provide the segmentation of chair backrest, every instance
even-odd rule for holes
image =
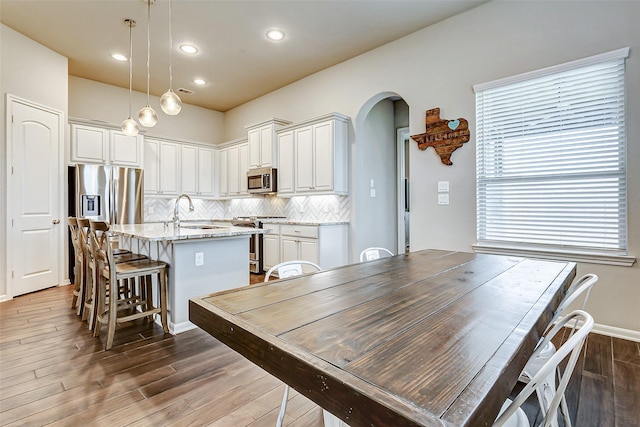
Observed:
[[[363,250],[360,254],[360,262],[375,260],[379,259],[383,256],[386,257],[387,255],[394,256],[392,252],[385,248],[379,247],[370,247]]]
[[[80,247],[83,251],[83,253],[88,259],[91,255],[91,249],[89,246],[89,232],[90,220],[83,218],[77,218],[78,232],[79,241]]]
[[[503,425],[541,384],[551,384],[545,381],[550,375],[556,375],[557,371],[560,378],[554,391],[548,387],[544,387],[547,392],[543,397],[543,402],[545,417],[541,425],[547,427],[557,421],[558,409],[563,395],[574,369],[584,343],[588,334],[593,328],[594,320],[589,314],[581,310],[575,310],[568,314],[547,333],[542,343],[534,353],[532,357],[536,357],[536,352],[545,347],[548,342],[570,321],[581,321],[582,325],[573,336],[569,338],[541,368],[526,385],[508,407],[495,421],[494,427]],[[567,364],[562,374],[558,369],[558,365],[569,356]]]
[[[298,276],[303,274],[303,267],[304,265],[308,266],[317,271],[322,271],[322,268],[316,264],[312,262],[301,260],[294,260],[280,263],[272,267],[266,272],[264,281],[267,282],[274,271],[278,271],[278,277],[281,279],[289,277]]]
[[[77,217],[68,217],[68,223],[72,242],[76,258],[80,258],[83,254],[80,241],[80,236],[78,226]]]
[[[89,237],[91,252],[95,260],[98,267],[98,271],[107,266],[112,272],[115,271],[115,264],[112,247],[110,242],[109,223],[105,221],[90,221],[90,230]]]
[[[598,276],[592,273],[589,273],[574,281],[567,292],[560,304],[547,328],[548,331],[560,316],[564,315],[570,305],[581,295],[586,292],[582,305],[580,309],[584,310],[590,294],[592,287],[598,280]],[[576,322],[574,322],[571,333],[572,335],[574,333],[576,326]]]

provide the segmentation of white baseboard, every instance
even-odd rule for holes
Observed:
[[[197,326],[189,321],[187,321],[176,324],[169,322],[169,329],[171,334],[176,335],[180,333],[185,332],[189,330],[195,329]],[[156,316],[156,323],[157,323],[161,325],[160,319],[159,321],[159,316]]]
[[[631,341],[640,342],[640,331],[633,330],[621,328],[611,326],[595,323],[593,327],[591,332],[603,335],[627,340]],[[578,322],[578,328],[582,326],[582,322]],[[563,318],[562,316],[557,320],[559,321]]]
[[[640,331],[635,331],[633,330],[620,328],[611,326],[598,324],[594,324],[592,332],[604,335],[623,339],[638,342],[640,342]]]
[[[0,303],[2,302],[9,301],[13,299],[12,297],[6,294],[4,295],[0,295]]]

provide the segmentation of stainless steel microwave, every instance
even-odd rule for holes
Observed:
[[[277,170],[274,168],[260,168],[258,169],[251,169],[247,171],[247,183],[248,192],[256,194],[259,193],[273,193],[277,191]]]

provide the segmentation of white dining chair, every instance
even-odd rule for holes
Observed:
[[[385,248],[379,247],[370,247],[363,250],[360,254],[360,262],[376,260],[382,257],[391,256],[395,256],[392,252]]]
[[[592,329],[594,322],[592,317],[583,310],[575,310],[567,315],[555,325],[545,336],[539,348],[543,348],[570,321],[581,322],[581,327],[555,352],[529,381],[513,401],[507,399],[501,409],[499,415],[494,423],[494,427],[529,427],[529,421],[521,406],[533,392],[538,393],[544,415],[544,419],[539,426],[548,427],[558,427],[558,410],[563,400],[564,394],[587,336]],[[562,413],[565,427],[571,427],[570,417],[566,409]],[[559,372],[558,365],[568,357],[568,361],[563,373]],[[558,375],[557,382],[556,388],[556,375]]]
[[[272,267],[266,272],[264,281],[268,282],[274,271],[277,271],[278,277],[280,279],[302,275],[303,273],[303,266],[308,266],[313,270],[318,271],[322,271],[322,268],[313,262],[301,260],[293,260],[280,263]],[[276,425],[278,427],[282,426],[287,404],[289,392],[289,386],[285,384],[285,389]]]
[[[583,294],[585,294],[581,309],[584,310],[593,286],[598,280],[598,276],[594,274],[590,273],[585,275],[573,282],[557,309],[545,332],[549,331],[558,320],[562,316],[567,312],[569,306],[579,297]],[[528,361],[519,377],[519,382],[528,383],[554,354],[556,349],[552,342],[541,340],[533,354]],[[567,407],[566,400],[563,393],[561,397],[561,411],[567,411]],[[574,320],[569,337],[573,335],[576,329],[577,321]],[[538,390],[537,393],[540,405],[542,408],[542,402],[541,398],[542,390]]]
[[[301,275],[305,272],[303,266],[309,266],[312,271],[320,271],[323,269],[313,262],[301,260],[293,260],[280,263],[270,268],[265,274],[265,282],[269,281],[270,277],[273,273],[277,271],[278,277],[279,279]]]

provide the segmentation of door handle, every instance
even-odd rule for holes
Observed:
[[[53,219],[52,222],[55,226],[56,225],[60,223],[60,220],[58,219]]]

